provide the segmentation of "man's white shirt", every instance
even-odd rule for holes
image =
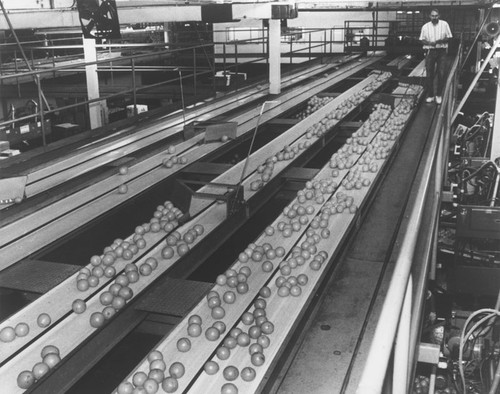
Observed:
[[[449,26],[446,21],[439,20],[435,26],[431,21],[422,26],[420,37],[419,40],[425,40],[430,42],[434,42],[447,38],[452,38],[452,34]],[[439,43],[434,46],[430,45],[423,45],[423,49],[438,48],[447,48],[449,43],[445,42],[443,43]]]

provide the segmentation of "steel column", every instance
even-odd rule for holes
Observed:
[[[99,92],[99,84],[97,70],[97,64],[85,65],[88,97],[89,101],[100,97]],[[91,129],[102,127],[101,102],[94,102],[88,104],[89,110],[90,125]],[[97,56],[95,44],[95,40],[91,39],[83,38],[84,58],[86,63],[97,62]]]
[[[281,83],[280,85],[281,77],[281,53],[280,49],[281,27],[281,23],[279,19],[274,20],[270,18],[269,23],[269,33],[268,31],[269,39],[269,79],[270,85],[269,90],[270,94],[279,94],[281,91]]]

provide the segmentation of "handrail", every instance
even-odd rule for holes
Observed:
[[[136,72],[134,61],[142,59],[156,58],[160,59],[173,54],[191,51],[196,55],[196,50],[202,50],[219,45],[230,46],[236,46],[248,43],[265,45],[268,38],[265,34],[261,37],[231,42],[212,42],[175,48],[180,44],[173,43],[159,44],[163,47],[168,46],[170,48],[161,51],[137,54],[108,59],[101,59],[90,62],[83,61],[70,64],[54,65],[47,69],[40,69],[9,74],[0,74],[0,83],[6,80],[30,77],[37,78],[41,75],[64,71],[74,71],[78,67],[90,66],[94,65],[103,67],[117,62],[129,64],[128,67],[132,73]],[[0,127],[6,127],[27,121],[40,119],[42,116],[91,104],[118,97],[133,94],[135,103],[135,96],[137,92],[161,86],[175,82],[178,78],[168,80],[132,88],[97,98],[55,108],[48,109],[40,107],[43,115],[39,112],[12,119],[0,121]],[[267,61],[267,53],[259,54],[247,62],[239,62],[237,49],[234,53],[226,53],[224,49],[224,59],[223,70],[228,71],[233,69],[237,72],[239,64],[251,64],[256,62]],[[324,41],[309,40],[309,46],[285,53],[292,58],[292,54],[309,51],[310,57],[319,55],[315,52],[310,49],[324,47],[326,53],[327,41],[325,32]],[[181,79],[194,78],[195,84],[198,77],[209,74],[215,74],[216,69],[206,70],[195,66],[191,73],[183,75]],[[310,36],[322,31],[327,31],[333,29],[304,29],[303,34]],[[236,57],[235,64],[226,66],[226,58]],[[42,122],[42,135],[45,135],[44,125]],[[169,70],[167,65],[164,70]],[[214,58],[218,56],[213,53]]]
[[[386,376],[390,357],[394,349],[394,343],[398,327],[402,322],[402,311],[406,293],[411,282],[411,271],[415,250],[419,236],[420,227],[424,213],[438,216],[439,210],[440,187],[445,169],[446,155],[449,139],[449,118],[454,99],[454,87],[459,60],[457,55],[447,80],[443,103],[439,110],[436,131],[431,133],[429,144],[430,148],[423,155],[417,180],[411,190],[410,199],[400,235],[401,240],[392,277],[371,345],[365,366],[356,393],[361,394],[381,393]],[[426,197],[430,191],[432,195],[432,211],[429,212]],[[410,356],[408,362],[404,367],[410,372],[414,361]],[[421,287],[426,285],[426,278],[415,285]],[[435,190],[431,189],[432,182],[435,178]],[[408,387],[408,379],[404,378],[404,384]],[[423,264],[429,264],[428,260]]]

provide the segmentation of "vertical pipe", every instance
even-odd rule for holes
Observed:
[[[138,114],[137,107],[137,103],[136,84],[135,65],[135,59],[133,58],[131,59],[132,79],[133,98],[134,112],[134,116]]]
[[[398,327],[394,354],[393,389],[393,393],[404,393],[408,392],[408,376],[410,329],[412,298],[412,276],[410,275],[407,285],[402,311]]]
[[[44,112],[43,105],[41,88],[40,83],[40,78],[39,74],[36,74],[36,82],[38,94],[38,105],[40,116],[42,139],[43,146],[46,147],[45,122],[44,121]],[[36,117],[35,119],[35,128],[36,126]]]

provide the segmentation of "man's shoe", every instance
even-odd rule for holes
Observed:
[[[438,105],[442,103],[442,97],[440,96],[436,96],[436,102]]]
[[[434,101],[434,97],[428,97],[425,99],[426,103],[432,103]]]

